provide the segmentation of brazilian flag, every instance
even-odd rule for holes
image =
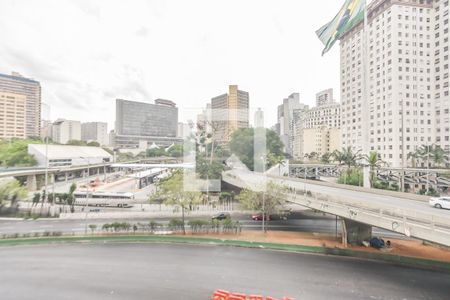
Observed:
[[[346,0],[344,4],[339,12],[332,21],[321,27],[316,33],[324,45],[325,47],[321,55],[323,55],[330,50],[336,41],[340,39],[345,33],[352,29],[355,25],[364,20],[364,16],[366,3],[366,0]]]

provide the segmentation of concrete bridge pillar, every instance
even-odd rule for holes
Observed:
[[[343,219],[343,237],[346,237],[346,243],[357,245],[361,245],[363,241],[369,241],[372,236],[372,226],[354,221],[349,219]],[[345,240],[344,243],[345,245]]]
[[[27,178],[27,187],[28,191],[36,191],[37,189],[37,182],[36,175],[28,175]]]
[[[49,184],[53,184],[55,181],[55,174],[48,174],[48,182]]]
[[[371,188],[370,179],[370,167],[368,166],[364,166],[363,169],[363,187],[366,188]]]

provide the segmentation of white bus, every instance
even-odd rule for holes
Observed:
[[[75,201],[75,205],[86,206],[86,200],[88,206],[105,207],[115,207],[128,208],[133,206],[132,201],[134,198],[134,194],[129,192],[107,192],[99,191],[95,192],[79,191],[74,192]]]

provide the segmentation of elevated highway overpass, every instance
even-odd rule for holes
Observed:
[[[286,200],[308,208],[339,216],[343,219],[344,235],[349,242],[358,243],[371,237],[372,226],[374,226],[395,232],[411,237],[443,245],[450,246],[450,211],[434,209],[427,204],[428,197],[412,194],[348,186],[303,179],[284,177],[234,169],[223,173],[223,181],[236,187],[260,190],[264,183],[271,181],[288,187],[288,192],[285,193]]]
[[[109,173],[113,169],[135,169],[137,168],[142,169],[158,167],[158,166],[165,167],[182,167],[182,165],[177,164],[180,159],[168,157],[162,157],[160,158],[145,158],[137,160],[120,163],[108,162],[97,164],[90,164],[75,166],[67,166],[47,168],[38,166],[34,167],[20,167],[0,168],[0,178],[13,177],[17,178],[20,177],[26,177],[27,187],[29,191],[35,191],[37,188],[37,180],[36,176],[45,176],[47,172],[50,185],[54,181],[56,176],[63,176],[67,182],[70,174],[77,174],[81,177],[85,177],[89,175],[97,175]]]

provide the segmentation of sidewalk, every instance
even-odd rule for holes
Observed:
[[[196,234],[193,236],[198,236],[223,239],[225,237],[229,240],[235,240],[253,242],[275,243],[295,245],[322,247],[344,249],[340,239],[338,240],[328,235],[323,235],[311,233],[290,232],[280,231],[269,231],[265,234],[259,231],[243,231],[239,236],[233,235]],[[389,239],[391,242],[391,249],[379,250],[362,246],[349,246],[345,249],[375,253],[379,253],[402,256],[450,262],[450,249],[441,248],[436,246],[424,245],[421,241],[413,240],[405,240]]]

